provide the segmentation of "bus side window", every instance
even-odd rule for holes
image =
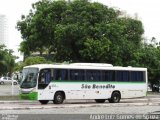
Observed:
[[[44,84],[45,82],[44,72],[41,71],[39,77],[39,84]]]
[[[40,72],[39,83],[42,84],[49,84],[51,80],[51,73],[50,69],[45,69]]]
[[[49,84],[51,80],[51,72],[48,70],[45,74],[45,84]]]
[[[64,80],[68,80],[68,70],[63,69],[62,71],[61,69],[61,79]]]
[[[130,77],[130,81],[135,82],[143,82],[144,80],[144,72],[140,71],[131,71]]]
[[[59,80],[60,78],[60,70],[59,69],[55,69],[54,72],[54,80]]]
[[[70,72],[70,80],[75,81],[84,81],[84,76],[85,78],[84,74],[85,76],[85,71],[83,70],[71,69]]]
[[[100,81],[101,77],[101,72],[98,70],[86,70],[86,79],[90,81]]]
[[[68,80],[68,70],[64,69],[55,69],[54,72],[55,80],[59,80],[57,81],[62,80]]]
[[[104,70],[106,71],[102,71],[102,80],[105,81],[115,81],[115,71],[111,70]]]
[[[127,71],[116,71],[116,81],[123,82],[128,82],[129,80],[129,72]]]

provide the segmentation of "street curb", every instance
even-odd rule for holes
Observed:
[[[143,102],[149,102],[147,101],[151,102],[152,100],[156,100],[160,102],[160,98],[140,98],[136,99],[132,98],[133,99],[121,99],[120,103],[123,103],[127,101],[131,103],[136,103],[141,101],[141,102],[145,101]],[[0,100],[0,104],[11,103],[39,103],[39,101],[37,100],[31,101],[33,100],[23,100],[17,99],[19,100]],[[95,103],[95,101],[93,100],[66,100],[65,99],[64,104],[82,104]]]
[[[132,106],[145,106],[143,105],[147,106],[145,105],[150,106],[155,106],[160,105],[159,101],[158,103],[125,103],[127,104],[121,103],[115,103],[113,104],[109,103],[103,104],[105,103],[101,104],[96,104],[98,103],[92,104],[78,104],[80,105],[74,104],[65,104],[57,105],[53,104],[41,105],[39,103],[39,106],[34,106],[34,103],[33,106],[25,107],[22,105],[23,106],[10,107],[12,106],[8,107],[4,106],[6,107],[1,107],[0,110],[23,110],[38,109],[45,109],[60,108],[78,108],[93,107],[117,107]]]
[[[19,100],[7,101],[1,101],[0,99],[0,104],[4,104],[13,103],[38,103],[38,101],[33,101],[23,100]]]
[[[22,110],[39,109],[48,109],[65,108],[77,108],[94,107],[117,107],[134,106],[159,106],[160,104],[160,98],[143,98],[145,99],[140,98],[138,99],[122,99],[120,103],[108,103],[110,102],[102,103],[95,103],[94,100],[84,100],[80,101],[76,100],[66,100],[65,99],[64,104],[52,104],[51,101],[46,105],[42,105],[37,101],[20,100],[12,101],[0,101],[0,110]]]

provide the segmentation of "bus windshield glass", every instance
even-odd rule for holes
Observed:
[[[37,81],[38,72],[38,68],[24,68],[22,72],[22,81],[20,87],[23,88],[31,88],[36,87]]]

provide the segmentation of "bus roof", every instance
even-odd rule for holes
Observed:
[[[51,68],[68,69],[87,69],[102,70],[128,70],[135,71],[133,70],[140,71],[147,71],[147,68],[135,67],[127,66],[129,67],[115,66],[114,66],[110,64],[106,64],[102,63],[103,64],[99,63],[73,63],[71,64],[39,64],[27,66],[23,67],[26,68],[36,68],[40,69]]]

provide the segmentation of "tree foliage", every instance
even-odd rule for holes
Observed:
[[[15,60],[17,57],[13,55],[13,50],[9,49],[8,48],[7,50],[5,45],[0,45],[0,75],[3,75],[7,73],[7,72],[11,74],[14,70],[15,62]]]
[[[47,60],[43,57],[37,56],[33,56],[31,57],[27,57],[22,63],[16,64],[15,69],[17,71],[22,71],[23,67],[36,64],[50,64],[54,62],[52,62]]]
[[[51,63],[51,61],[47,61],[44,57],[35,56],[37,57],[30,57],[26,58],[26,59],[23,64],[24,64],[24,66],[32,65],[37,64]]]
[[[32,5],[32,9],[27,16],[22,16],[22,20],[17,23],[17,27],[20,31],[24,40],[20,46],[20,50],[26,54],[24,55],[31,55],[29,54],[37,51],[41,54],[47,51],[47,54],[54,53],[54,57],[53,60],[58,62],[62,61],[85,62],[109,62],[114,64],[116,60],[116,64],[123,65],[125,60],[126,62],[125,66],[131,60],[130,53],[136,48],[140,45],[141,40],[141,36],[143,33],[143,29],[141,21],[135,20],[131,18],[122,17],[121,12],[108,7],[102,4],[98,3],[91,3],[86,0],[77,0],[69,3],[65,1],[56,1],[42,0]],[[128,54],[130,57],[125,58]],[[132,51],[128,51],[130,48]]]
[[[44,53],[49,54],[47,55],[53,54],[53,61],[58,62],[68,61],[77,62],[97,62],[110,63],[114,65],[123,66],[138,66],[147,67],[149,71],[149,79],[156,79],[159,74],[156,70],[159,70],[160,52],[160,48],[155,48],[151,46],[142,44],[142,35],[144,31],[143,26],[141,21],[130,17],[126,17],[121,11],[117,10],[96,2],[92,3],[87,0],[76,0],[71,2],[67,2],[63,0],[54,1],[46,0],[42,0],[32,5],[32,10],[30,10],[29,14],[25,16],[23,15],[21,20],[17,24],[17,28],[21,33],[22,37],[24,40],[20,45],[20,50],[27,56],[35,52],[39,52],[40,56]],[[36,59],[34,63],[38,63]]]
[[[151,83],[156,83],[158,79],[159,81],[160,79],[160,48],[158,47],[156,48],[150,45],[145,45],[144,47],[140,49],[135,52],[134,52],[133,56],[133,60],[130,63],[131,65],[136,66],[144,67],[148,68],[148,78]]]

